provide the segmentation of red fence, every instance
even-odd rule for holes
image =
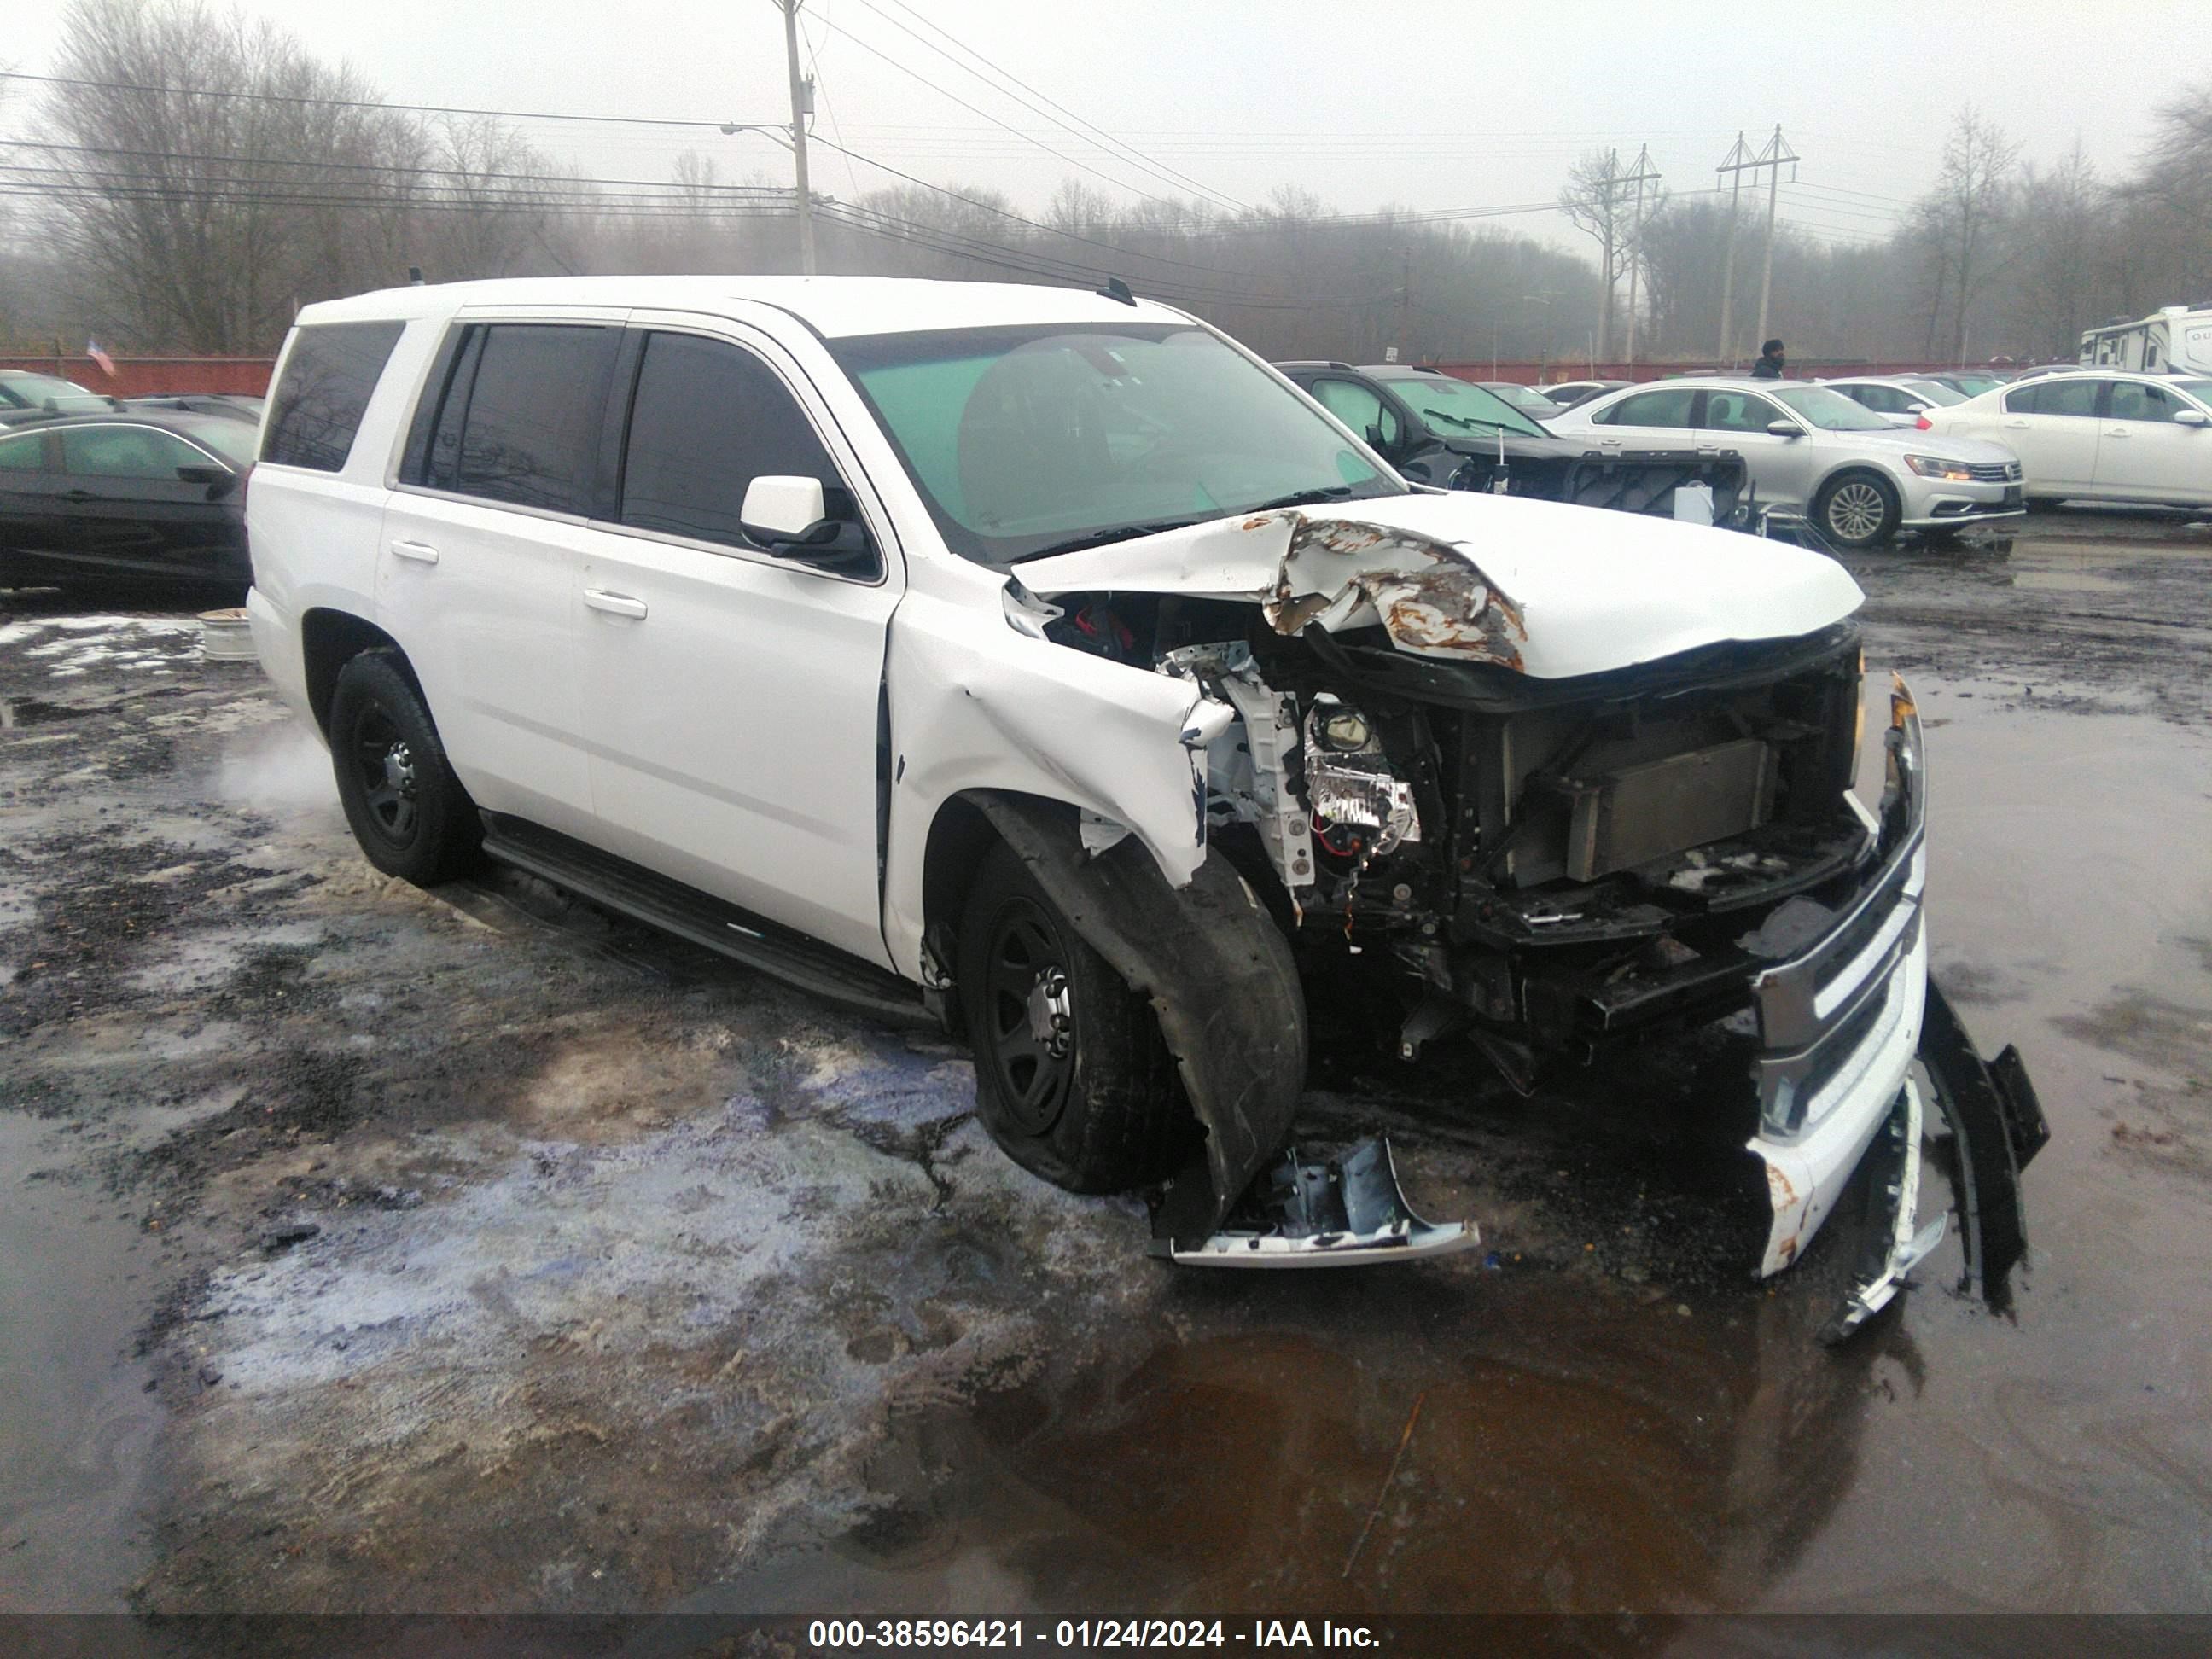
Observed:
[[[1711,373],[1717,368],[1711,360],[1590,365],[1587,360],[1444,362],[1427,365],[1455,377],[1474,381],[1493,380],[1526,385],[1593,379],[1649,381],[1688,372]],[[1920,360],[1907,362],[1802,358],[1792,356],[1788,361],[1790,377],[1806,380],[1858,375],[1887,375],[1975,369],[1985,366]],[[1753,362],[1748,359],[1729,372],[1748,374]]]
[[[122,397],[190,392],[224,392],[258,396],[265,393],[274,365],[274,359],[199,356],[113,357],[116,373],[111,377],[91,358],[79,356],[0,356],[0,369],[22,370],[58,376],[95,392]]]

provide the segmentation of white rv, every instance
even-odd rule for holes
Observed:
[[[2166,306],[2155,314],[2136,321],[2111,324],[2084,331],[2081,339],[2080,362],[2083,366],[2122,368],[2149,373],[2212,374],[2212,307]]]

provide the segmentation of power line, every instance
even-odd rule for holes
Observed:
[[[1029,143],[1064,162],[1120,189],[1128,191],[1165,205],[1182,205],[1115,178],[994,116],[983,109],[901,63],[825,15],[821,20],[823,27],[842,36],[913,80]]]
[[[901,10],[998,76],[1097,136],[1087,141],[1097,144],[1102,139],[1123,152],[1154,177],[1170,184],[1181,184],[1239,209],[1249,209],[1249,204],[1203,184],[1180,171],[1156,165],[1144,152],[1080,116],[989,59],[900,0],[890,0]],[[915,33],[913,29],[882,10],[872,0],[858,0],[862,6],[973,75],[976,73]],[[1048,114],[1046,118],[1077,137],[1085,136],[1075,127]],[[1018,100],[1042,114],[1036,104],[1018,95]]]

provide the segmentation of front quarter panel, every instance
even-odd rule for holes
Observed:
[[[893,621],[887,665],[891,731],[884,933],[895,965],[912,977],[922,978],[923,872],[930,828],[945,803],[963,790],[1002,790],[1064,802],[1123,826],[1138,838],[1175,888],[1187,884],[1206,856],[1201,777],[1182,739],[1201,693],[1189,683],[1103,659],[1017,630],[1006,614],[1004,578],[981,567],[916,561],[912,585]]]

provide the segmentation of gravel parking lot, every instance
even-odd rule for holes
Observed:
[[[1316,1135],[1388,1128],[1417,1206],[1482,1224],[1485,1251],[1404,1271],[1210,1276],[1147,1261],[1139,1205],[1066,1196],[1012,1167],[974,1124],[964,1052],[865,1023],[515,877],[428,894],[380,878],[352,848],[320,750],[246,665],[203,662],[188,609],[0,594],[0,1607],[157,1610],[1107,1610],[2212,1609],[2212,532],[2171,515],[2040,514],[2014,539],[1860,557],[1870,665],[1908,673],[1930,731],[1935,960],[1985,1048],[2021,1045],[2054,1125],[2027,1186],[2033,1255],[2008,1319],[1959,1294],[1953,1242],[1901,1309],[1841,1352],[1817,1348],[1837,1248],[1766,1286],[1740,1272],[1723,1163],[1676,1108],[1697,1079],[1649,1079],[1599,1101],[1517,1101],[1448,1046],[1407,1069],[1345,1031],[1324,1043],[1307,1119]]]

